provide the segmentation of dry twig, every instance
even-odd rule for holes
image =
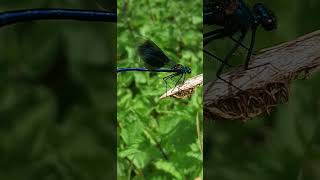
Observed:
[[[168,97],[182,98],[189,97],[191,96],[195,88],[203,84],[203,75],[201,74],[196,76],[195,76],[189,79],[182,84],[169,90],[159,98],[162,99]]]
[[[222,75],[222,77],[241,89],[241,91],[220,80],[216,80],[206,83],[204,87],[204,114],[207,119],[220,120],[218,119],[229,120],[239,120],[244,121],[248,119],[259,115],[263,113],[268,113],[278,104],[287,102],[289,95],[289,84],[295,79],[301,76],[306,77],[310,74],[317,71],[320,65],[320,30],[301,37],[295,40],[281,44],[271,48],[263,50],[257,55],[251,59],[251,63],[249,67],[257,67],[252,69],[246,70],[241,66],[227,73]]]

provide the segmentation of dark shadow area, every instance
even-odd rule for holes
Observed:
[[[0,179],[68,179],[82,180],[116,179],[116,83],[116,52],[117,34],[116,23],[106,22],[85,22],[65,20],[51,20],[20,23],[0,28],[0,100],[0,150],[1,154],[0,173]],[[76,9],[116,11],[115,7],[116,1],[112,3],[103,3],[92,1],[71,1],[63,3],[47,0],[26,2],[14,1],[1,1],[0,6],[2,11],[35,8],[72,8]]]

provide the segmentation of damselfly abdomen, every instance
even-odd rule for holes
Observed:
[[[6,12],[0,13],[0,26],[3,26],[21,22],[26,22],[38,20],[72,20],[85,21],[108,22],[116,22],[117,17],[116,12],[102,11],[91,10],[71,9],[54,8],[50,8],[48,9],[28,9],[12,11],[8,11]]]

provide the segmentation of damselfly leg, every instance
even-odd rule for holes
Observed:
[[[228,36],[229,35],[225,33],[224,29],[218,29],[213,31],[212,31],[204,34],[204,39],[205,37],[203,44],[203,46],[205,46],[209,43],[214,40],[223,38]]]
[[[170,89],[170,84],[169,86],[167,81],[169,80],[167,79],[171,79],[173,76],[174,78],[174,76],[176,73],[172,74],[169,75],[164,77],[163,80],[165,84],[166,90],[166,94],[168,90],[168,85],[169,87]]]
[[[221,31],[223,29],[219,29],[217,30],[211,31],[204,34],[205,41],[204,42],[204,46],[213,41],[222,37],[225,37],[229,35],[225,34],[224,33],[225,32]],[[250,59],[251,55],[257,55],[251,51],[253,51],[254,38],[253,36],[252,38],[249,48],[241,42],[233,37],[234,36],[229,36],[230,39],[236,43],[240,44],[241,47],[248,51],[247,58],[247,60]],[[206,50],[204,50],[204,54],[205,53],[210,56],[219,61],[219,62],[223,62],[225,60],[223,60],[217,56],[210,52]],[[226,65],[230,67],[234,67],[228,63]],[[224,35],[219,35],[219,33],[223,33]],[[253,35],[254,37],[255,36],[255,32],[253,32]]]
[[[246,71],[248,69],[248,65],[252,55],[252,51],[254,46],[255,40],[255,38],[256,28],[254,28],[251,33],[251,38],[250,47],[249,47],[245,63],[245,67]]]
[[[182,76],[184,80],[183,80],[181,84],[183,84],[185,79],[184,76],[185,78],[185,74],[183,73],[182,72],[179,76],[179,78],[176,82],[174,86],[174,87],[171,92],[174,92],[172,91],[176,88],[178,88],[179,92],[180,90],[180,89],[179,85],[180,81],[182,78]]]
[[[241,43],[236,43],[234,46],[226,56],[224,60],[224,63],[221,64],[216,74],[216,77],[226,83],[234,87],[239,90],[241,90],[241,89],[237,87],[230,82],[222,78],[221,79],[221,75],[223,71],[224,67],[228,62],[228,61],[234,52],[239,48],[240,44]],[[246,35],[246,32],[242,32],[240,37],[239,38],[238,42],[243,42],[244,39]]]
[[[171,87],[168,82],[169,78],[171,81],[172,78],[177,76],[181,73],[173,73],[175,74],[171,74],[163,78],[164,81],[166,86],[166,93],[168,91],[168,87],[171,88]]]
[[[222,30],[224,29],[216,29],[218,30],[211,31],[204,34],[204,45],[202,46],[205,46],[211,42],[217,39],[226,37],[228,35]],[[205,53],[210,56],[222,63],[226,63],[227,66],[231,67],[233,66],[228,63],[227,63],[222,59],[210,52],[204,49],[204,53]]]
[[[241,42],[240,42],[232,36],[229,37],[229,38],[236,43],[240,43],[240,46],[246,50],[249,51],[249,47],[248,47],[244,44]],[[250,53],[253,55],[258,55],[254,52]]]
[[[203,51],[205,51],[203,52],[217,60],[221,63],[224,63],[224,60],[220,58],[212,53],[204,49]],[[228,63],[226,65],[229,67],[234,67]]]
[[[178,76],[178,80],[176,81],[175,82],[175,83],[171,91],[172,93],[174,89],[177,88],[179,89],[177,90],[180,90],[179,85],[179,84],[183,84],[185,82],[186,74],[187,73],[183,73],[180,72],[176,73],[175,73],[167,76],[162,79],[164,80],[166,87],[166,92],[168,92],[168,87],[167,89],[168,85],[170,89],[171,87],[168,82],[168,80],[172,80],[173,78]],[[182,82],[181,80],[182,78]]]
[[[269,65],[270,65],[275,69],[279,71],[280,71],[279,69],[272,64],[268,62],[263,64],[250,67],[249,68],[249,63],[252,55],[253,53],[253,49],[255,41],[256,33],[256,28],[253,28],[252,30],[251,37],[250,48],[249,46],[248,51],[244,67],[246,69],[244,70],[249,70],[264,66]]]

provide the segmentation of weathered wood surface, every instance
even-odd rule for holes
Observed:
[[[287,102],[289,95],[289,86],[292,81],[299,77],[306,77],[319,70],[320,60],[320,30],[315,32],[305,35],[292,41],[288,42],[260,51],[258,55],[252,57],[249,67],[257,67],[245,71],[243,67],[238,67],[222,75],[222,78],[230,82],[239,89],[236,88],[220,80],[214,80],[205,84],[204,89],[204,114],[207,119],[217,120],[221,119],[226,120],[239,120],[244,121],[264,113],[269,113],[272,108],[278,104]]]
[[[182,98],[190,97],[195,89],[197,87],[203,84],[203,75],[201,74],[196,76],[195,76],[187,80],[182,84],[169,90],[159,98],[162,99],[167,97]]]

